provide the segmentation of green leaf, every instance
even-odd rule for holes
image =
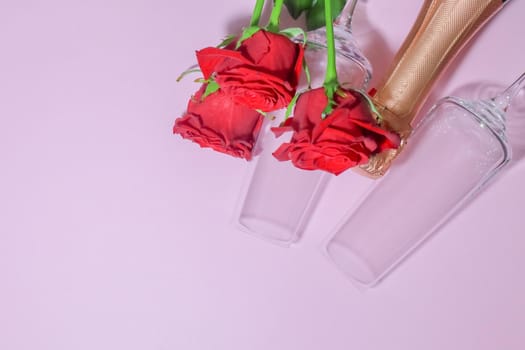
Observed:
[[[305,58],[303,58],[303,63],[302,61],[303,66],[303,70],[304,70],[308,85],[308,89],[311,89],[311,76],[309,68]]]
[[[334,96],[339,88],[337,82],[330,82],[326,83],[326,81],[323,85],[328,101],[327,105],[324,110],[322,114],[322,119],[326,118],[327,116],[331,114],[335,106],[337,105],[335,101]]]
[[[348,95],[344,90],[340,89],[336,90],[335,94],[342,98],[346,98]]]
[[[284,120],[283,122],[287,120],[291,114],[292,112],[292,110],[296,103],[301,93],[296,93],[287,107]]]
[[[223,48],[230,44],[230,43],[234,41],[236,36],[234,35],[229,35],[225,38],[224,38],[222,42],[218,45],[217,44],[217,48]]]
[[[248,39],[260,30],[261,30],[261,28],[257,26],[251,26],[244,29],[241,36],[237,42],[235,48],[238,49],[244,40]]]
[[[325,26],[324,9],[324,4],[325,0],[317,0],[311,8],[307,10],[306,17],[306,21],[307,29],[310,30],[316,29]],[[332,19],[334,20],[339,15],[345,4],[347,0],[332,0]]]
[[[289,37],[290,38],[296,38],[302,36],[302,42],[303,46],[306,44],[307,36],[305,32],[302,28],[296,27],[290,27],[292,28],[287,28],[280,31],[279,33],[280,33]]]
[[[219,84],[215,81],[214,80],[210,80],[206,88],[204,93],[201,98],[201,100],[202,100],[211,94],[219,90],[220,88]]]
[[[290,15],[295,19],[297,19],[304,11],[309,9],[314,5],[315,1],[316,0],[285,0],[284,3]]]
[[[376,122],[380,124],[381,123],[383,118],[381,114],[377,109],[375,105],[372,100],[367,93],[360,90],[358,90],[352,89],[358,93],[360,93],[366,100],[371,111],[375,116]]]
[[[269,113],[265,112],[260,109],[256,109],[255,111],[262,115],[264,117],[270,120],[275,120],[276,118],[275,116],[271,116]]]
[[[201,72],[200,68],[190,68],[183,72],[182,72],[176,80],[178,82],[180,82],[186,75],[197,72]]]

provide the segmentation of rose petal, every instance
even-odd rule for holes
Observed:
[[[263,118],[259,113],[244,106],[234,103],[231,96],[219,91],[208,96],[203,100],[201,98],[205,89],[204,84],[188,104],[188,109],[184,116],[176,119],[173,132],[180,135],[184,138],[189,139],[203,147],[211,148],[217,151],[241,158],[250,159],[253,147],[262,126]]]
[[[237,51],[212,47],[207,47],[207,48],[197,51],[196,52],[198,63],[205,79],[208,79],[215,72],[219,73],[243,64],[251,64],[241,53]]]

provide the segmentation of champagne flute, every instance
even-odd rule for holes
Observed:
[[[235,215],[234,222],[241,230],[285,246],[295,242],[301,235],[319,197],[322,193],[328,179],[327,175],[320,171],[305,171],[296,168],[288,162],[279,162],[271,155],[281,142],[274,137],[269,131],[259,138],[257,149],[262,149],[258,157],[249,163],[247,176],[241,191],[241,195]],[[351,31],[351,23],[357,0],[352,0],[347,3],[334,23],[335,42],[337,53],[336,64],[340,82],[345,88],[366,89],[371,77],[371,65],[358,47]],[[327,43],[325,27],[307,32],[307,41],[305,53],[305,61],[309,68],[311,79],[310,85],[303,76],[298,92],[310,86],[321,86],[327,63],[326,57]],[[305,38],[296,38],[296,41],[301,41]],[[271,126],[266,124],[267,129]]]
[[[467,204],[511,159],[511,149],[507,140],[506,125],[506,112],[512,101],[525,86],[525,73],[507,89],[493,98],[485,100],[467,100],[456,97],[447,97],[439,101],[416,129],[411,142],[392,168],[372,189],[356,210],[345,218],[325,246],[325,252],[330,259],[347,277],[363,286],[373,286],[384,277],[452,216]]]

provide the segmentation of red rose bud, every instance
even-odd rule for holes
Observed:
[[[266,112],[272,111],[286,107],[290,102],[295,94],[301,71],[304,51],[302,45],[294,43],[286,36],[259,29],[254,35],[243,41],[238,49],[234,49],[235,42],[223,49],[210,47],[197,52],[197,59],[205,79],[213,78],[220,86],[221,90],[233,96],[235,101],[248,107]]]
[[[176,119],[173,129],[173,134],[180,134],[183,138],[188,139],[198,144],[202,147],[208,147],[220,152],[249,160],[252,156],[252,150],[259,133],[264,117],[259,113],[243,105],[236,104],[231,97],[219,90],[203,99],[201,98],[207,85],[203,85],[200,89],[190,100],[184,116]]]
[[[329,101],[322,87],[305,92],[299,97],[294,110],[294,116],[286,121],[283,126],[272,129],[277,136],[287,131],[294,131],[290,142],[282,144],[273,154],[278,160],[283,161],[291,160],[296,167],[308,170],[320,169],[337,175],[352,167],[367,163],[371,155],[375,154],[387,149],[398,148],[400,141],[399,135],[379,127],[373,116],[366,98],[358,92],[345,90],[341,90],[343,97],[336,93],[335,99],[336,105],[331,113],[323,120],[322,114]]]

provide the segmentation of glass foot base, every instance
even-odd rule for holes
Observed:
[[[289,245],[297,240],[297,234],[287,227],[275,222],[253,216],[241,216],[239,219],[239,224],[243,230],[255,236],[275,242],[284,245]],[[264,235],[259,234],[264,232]]]
[[[360,284],[366,286],[370,286],[376,283],[378,276],[368,264],[359,256],[347,247],[337,242],[330,242],[326,248],[329,259],[348,277]]]

